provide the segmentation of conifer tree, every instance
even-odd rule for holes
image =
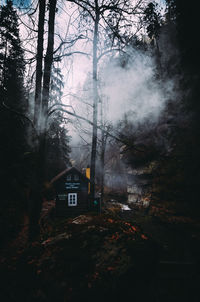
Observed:
[[[20,187],[25,181],[25,172],[23,164],[23,158],[27,148],[26,139],[26,130],[27,126],[23,116],[26,110],[26,102],[24,84],[24,78],[25,64],[23,56],[23,50],[21,44],[19,33],[18,16],[16,10],[14,9],[12,1],[7,0],[6,4],[0,7],[0,139],[1,143],[0,154],[0,164],[1,168],[0,175],[0,181],[2,186],[0,210],[6,215],[5,222],[11,225],[18,220],[17,216],[22,217],[22,204],[23,204]],[[4,223],[1,227],[6,235],[6,229]],[[13,216],[11,217],[5,213],[13,213]]]
[[[0,14],[0,90],[1,102],[4,102],[8,105],[10,105],[17,110],[20,106],[20,109],[24,109],[23,99],[24,95],[23,78],[24,74],[25,66],[23,55],[23,51],[19,35],[18,17],[16,12],[13,7],[12,1],[8,0],[5,6],[2,6]]]
[[[69,142],[70,138],[68,134],[68,130],[67,130],[65,125],[66,121],[63,117],[63,112],[57,111],[50,116],[48,126],[46,149],[46,176],[48,180],[52,178],[61,171],[65,169],[69,164],[69,155],[70,151]],[[64,86],[63,81],[63,76],[61,72],[61,69],[53,64],[51,79],[50,87],[49,104],[53,111],[53,109],[56,104],[62,104],[62,97],[63,93],[62,90]]]

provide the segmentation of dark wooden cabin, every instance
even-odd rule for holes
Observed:
[[[71,216],[83,214],[89,210],[89,196],[88,191],[89,179],[84,175],[80,171],[74,167],[67,169],[62,172],[52,179],[51,184],[54,186],[56,194],[56,216]]]

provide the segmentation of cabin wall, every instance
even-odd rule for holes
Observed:
[[[77,214],[78,214],[89,211],[88,210],[88,196],[87,192],[83,192],[71,191],[65,193],[66,197],[65,200],[60,200],[59,197],[60,194],[59,193],[56,197],[56,214],[59,216],[63,216]],[[68,203],[68,194],[70,193],[76,193],[77,195],[77,205],[75,206],[69,206]]]
[[[70,182],[66,180],[66,174],[65,176],[58,180],[56,184],[56,216],[70,216],[79,215],[88,211],[89,210],[88,191],[88,182],[83,179],[80,178],[79,180],[75,182],[72,177],[72,181]],[[72,194],[74,193],[78,194],[77,195],[77,205],[75,206],[69,206],[68,203],[68,199],[69,195],[67,194]]]

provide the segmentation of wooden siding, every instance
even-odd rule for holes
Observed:
[[[54,178],[54,185],[56,192],[56,215],[59,216],[70,216],[79,215],[88,211],[89,210],[88,191],[88,186],[89,180],[75,168],[71,168],[64,173],[60,173],[60,176]],[[77,194],[77,205],[75,206],[69,206],[68,203],[68,194],[71,194],[69,193],[73,194],[73,193]]]

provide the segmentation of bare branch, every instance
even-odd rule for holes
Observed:
[[[91,56],[91,54],[79,51],[72,51],[74,52],[70,52],[59,56],[54,57],[54,61],[57,61],[64,57],[66,57],[76,54],[80,54],[88,56]]]
[[[128,146],[131,148],[132,148],[139,152],[145,152],[142,150],[140,150],[136,148],[136,147],[131,144],[130,144],[125,141],[124,141],[118,137],[116,137],[116,136],[112,134],[108,131],[103,128],[101,127],[103,126],[96,125],[98,129],[105,133],[108,136],[114,139],[119,142]],[[62,108],[58,108],[54,109],[51,113],[52,114],[57,111],[61,111],[70,115],[86,122],[92,126],[94,126],[94,123],[91,121],[81,116],[71,112]],[[65,117],[64,118],[65,120]]]
[[[33,122],[31,119],[24,114],[15,110],[16,109],[13,109],[8,106],[3,102],[2,105],[5,109],[19,116],[20,116],[28,121],[29,121],[29,122],[31,125],[36,134],[38,135]]]
[[[120,48],[118,48],[114,49],[116,48],[107,50],[100,55],[97,59],[98,62],[104,55],[105,55],[111,52],[116,51],[117,51],[125,53],[125,51],[124,51]]]
[[[52,105],[48,110],[48,116],[49,116],[56,111],[54,110],[56,109],[52,109],[56,106],[60,106],[73,108],[72,109],[74,112],[73,106],[60,103],[56,103]]]
[[[27,28],[33,32],[37,33],[39,31],[32,28],[23,21],[22,20],[19,16],[19,19],[21,23],[20,26],[22,24]]]
[[[72,46],[80,39],[84,39],[85,37],[82,35],[80,35],[74,39],[70,41],[62,41],[55,51],[53,52],[54,54],[59,51],[62,47],[63,45],[68,44],[69,44],[68,48]]]
[[[134,14],[136,10],[142,2],[144,0],[139,0],[137,4],[132,8],[127,8],[129,9],[122,8],[119,6],[120,4],[119,2],[114,5],[102,5],[100,9],[101,13],[103,13],[108,10],[116,12],[127,13],[125,14],[130,15]]]
[[[68,1],[76,4],[84,10],[86,10],[92,18],[94,21],[95,19],[93,15],[89,9],[90,7],[93,12],[95,9],[95,7],[88,2],[90,1],[86,1],[82,0],[84,1],[72,0],[68,0]],[[87,6],[82,5],[82,3],[86,5]],[[86,7],[88,6],[89,8]]]

